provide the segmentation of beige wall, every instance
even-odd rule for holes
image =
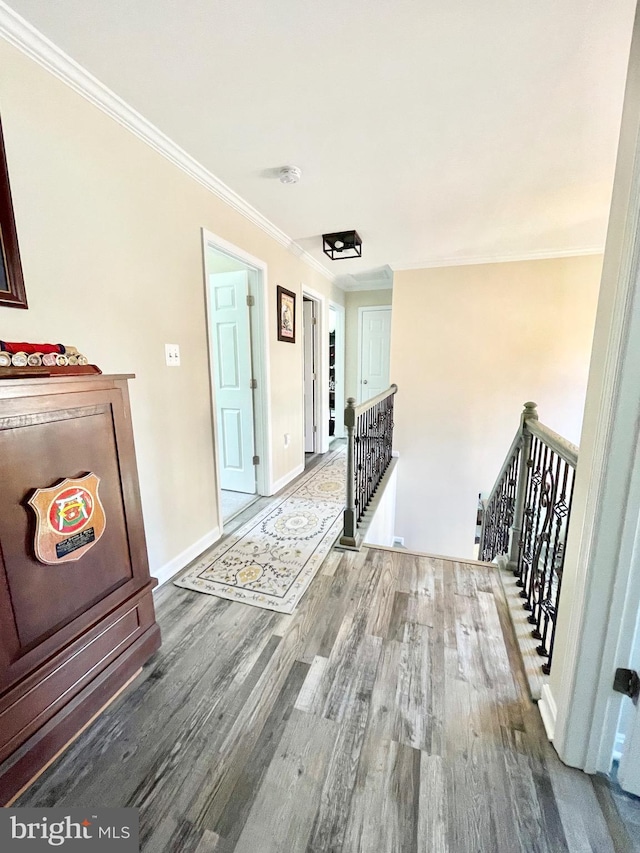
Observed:
[[[157,570],[211,531],[217,523],[202,259],[201,230],[202,226],[267,262],[269,275],[270,361],[273,406],[272,443],[274,481],[281,479],[303,462],[302,429],[302,346],[277,342],[274,305],[277,283],[300,293],[302,283],[342,304],[343,293],[260,230],[103,113],[6,43],[0,42],[0,101],[17,227],[30,310],[0,308],[0,336],[7,340],[60,341],[75,345],[107,373],[132,372],[131,397],[144,514],[152,571]],[[164,343],[180,344],[182,368],[167,368],[164,363]],[[189,494],[189,505],[181,512],[174,496]],[[292,435],[291,447],[284,449],[284,432]]]
[[[394,443],[400,454],[396,535],[403,536],[409,548],[458,557],[472,557],[478,492],[490,491],[518,425],[522,404],[529,399],[538,403],[541,421],[575,443],[579,441],[602,260],[601,255],[550,260],[403,271],[394,274],[391,356],[391,378],[399,385]]]
[[[358,399],[357,377],[358,367],[358,308],[363,307],[385,305],[391,305],[393,292],[390,288],[383,290],[353,291],[345,293],[345,399],[352,396]],[[395,381],[392,374],[391,381]]]

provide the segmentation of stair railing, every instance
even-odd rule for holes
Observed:
[[[344,421],[348,439],[347,460],[346,506],[344,512],[344,530],[339,543],[348,548],[358,547],[358,524],[370,503],[392,459],[394,400],[398,385],[392,384],[389,388],[370,400],[358,405],[353,397],[348,398],[344,416]]]
[[[546,659],[542,666],[543,673],[549,674],[553,655],[557,611],[561,589],[566,540],[570,516],[578,448],[538,421],[537,404],[529,402],[524,405],[520,427],[484,508],[479,550],[480,560],[491,561],[503,555],[508,558],[507,568],[516,576],[524,609],[529,612],[528,622],[533,626],[532,635],[538,642],[537,653]]]

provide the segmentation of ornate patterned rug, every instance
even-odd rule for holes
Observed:
[[[346,474],[346,447],[333,452],[222,543],[209,550],[181,577],[173,582],[178,586],[284,613],[292,613],[342,529]]]

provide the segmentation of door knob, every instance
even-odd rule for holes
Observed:
[[[363,384],[368,384],[368,380],[364,379],[363,382]]]

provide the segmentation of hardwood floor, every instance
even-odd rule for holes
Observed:
[[[147,853],[178,851],[182,853],[472,853],[614,853],[615,847],[590,777],[563,766],[546,740],[537,708],[529,699],[502,589],[492,568],[369,548],[359,554],[331,552],[295,613],[285,616],[167,585],[159,591],[157,603],[164,644],[140,677],[18,801],[17,806],[135,806],[140,808],[142,848]]]

